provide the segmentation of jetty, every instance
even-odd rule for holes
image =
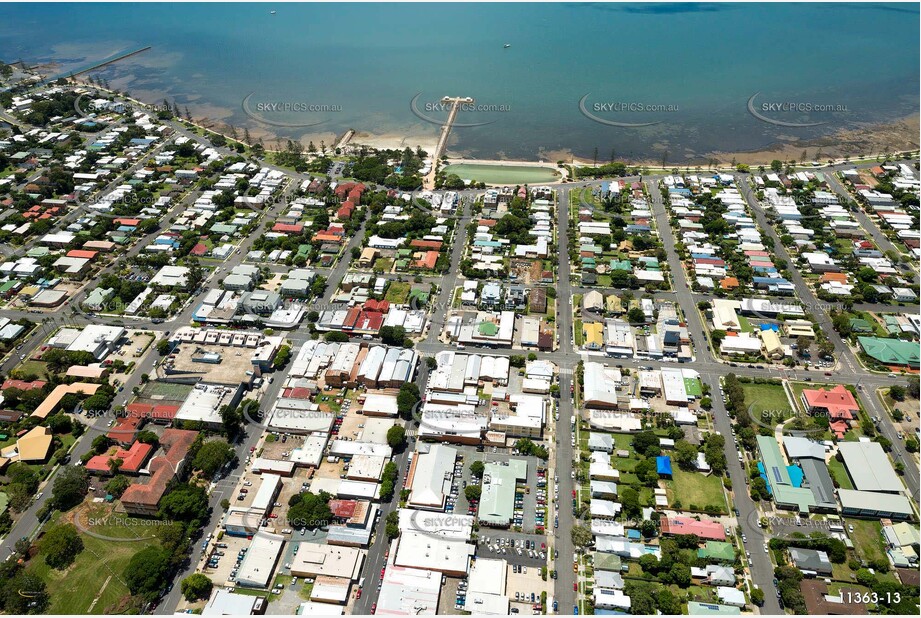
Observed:
[[[80,69],[59,74],[45,81],[54,81],[58,79],[78,76],[101,68],[133,56],[149,50],[153,47],[149,45],[140,48],[118,53],[114,55],[88,66]]]
[[[447,144],[447,141],[458,112],[463,105],[471,105],[475,103],[475,99],[471,97],[452,97],[446,96],[441,99],[441,103],[446,106],[450,105],[449,113],[446,122],[442,127],[440,137],[432,157],[432,167],[430,171],[423,179],[423,188],[429,190],[434,189],[435,179],[437,168],[441,157]]]

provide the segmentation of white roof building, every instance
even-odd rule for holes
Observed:
[[[440,444],[432,444],[428,453],[418,453],[414,456],[409,473],[410,478],[408,483],[410,490],[410,494],[407,504],[412,507],[430,510],[443,510],[452,483],[457,452],[454,448]]]
[[[245,587],[264,588],[268,585],[284,543],[285,537],[267,532],[259,531],[253,537],[252,541],[238,570],[237,579],[237,585]]]

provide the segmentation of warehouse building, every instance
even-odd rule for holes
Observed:
[[[856,490],[891,493],[900,493],[904,491],[904,486],[899,479],[881,445],[876,442],[841,442],[838,447],[848,473]]]
[[[511,459],[504,462],[492,462],[485,465],[482,481],[482,492],[478,512],[479,522],[483,525],[497,527],[508,527],[511,523],[514,516],[516,488],[519,482],[524,483],[527,478],[527,461],[520,459]]]
[[[271,580],[274,569],[283,548],[285,536],[260,531],[255,534],[238,570],[236,584],[243,587],[266,588]]]
[[[444,510],[447,496],[450,492],[457,455],[457,449],[440,444],[433,444],[427,452],[417,452],[412,459],[407,476],[406,486],[411,490],[407,504],[411,508],[440,511]]]

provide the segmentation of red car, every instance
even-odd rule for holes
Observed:
[[[278,518],[278,514],[277,514],[274,513],[269,516],[272,519],[276,519]]]
[[[380,577],[383,578],[385,573],[385,567],[382,567],[380,574]]]
[[[376,612],[376,603],[373,603],[370,610],[371,614],[375,614]]]
[[[573,585],[573,590],[577,592],[578,590],[578,585],[575,581]]]
[[[356,599],[360,599],[361,598],[362,590],[363,589],[359,588],[358,589],[356,593]]]

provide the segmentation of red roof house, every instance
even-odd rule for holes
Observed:
[[[830,389],[803,389],[802,396],[804,404],[812,414],[826,414],[829,418],[837,420],[851,420],[857,417],[859,411],[859,407],[853,394],[844,385],[837,385]]]
[[[443,243],[441,241],[427,240],[416,239],[410,242],[410,247],[414,248],[423,249],[428,249],[436,251],[440,251],[442,247]]]
[[[109,461],[113,459],[121,459],[123,463],[118,469],[120,473],[137,474],[153,451],[153,445],[135,441],[129,449],[117,449],[114,454],[109,455],[107,454],[94,456],[87,461],[86,468],[90,473],[99,474],[113,474],[109,466]]]
[[[339,519],[350,519],[354,514],[358,506],[358,502],[354,500],[337,500],[330,500],[329,507],[333,516]]]
[[[127,512],[140,515],[155,515],[158,511],[157,506],[169,483],[181,469],[190,448],[200,432],[175,429],[165,429],[160,438],[160,444],[164,451],[164,455],[158,455],[151,460],[148,466],[151,474],[146,483],[135,483],[128,487],[120,499]]]
[[[298,234],[302,232],[303,228],[303,224],[294,224],[282,223],[278,222],[273,226],[272,231],[282,233],[291,233]]]
[[[383,300],[370,299],[364,303],[364,307],[365,311],[369,312],[373,312],[386,313],[389,311],[389,301]]]
[[[660,526],[662,534],[681,535],[696,535],[702,539],[709,540],[724,541],[726,537],[725,531],[723,526],[720,522],[705,520],[699,521],[691,517],[677,516],[668,516],[660,518]]]
[[[44,388],[47,383],[48,382],[37,380],[29,382],[21,380],[7,379],[3,383],[0,389],[4,391],[11,388],[14,388],[25,391]]]
[[[69,251],[66,255],[67,257],[78,258],[91,259],[95,258],[98,253],[97,251],[87,250],[83,250],[76,249]]]
[[[438,251],[427,251],[420,254],[415,254],[418,256],[410,266],[413,268],[428,270],[434,270],[436,264],[439,256]]]
[[[349,219],[354,211],[355,205],[351,202],[347,201],[340,206],[336,213],[336,217],[339,219]]]

